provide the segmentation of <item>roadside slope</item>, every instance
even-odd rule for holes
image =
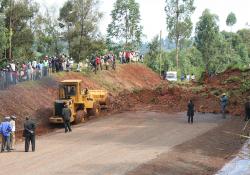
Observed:
[[[90,89],[106,89],[110,92],[112,96],[122,91],[127,90],[131,91],[131,90],[139,88],[147,89],[149,88],[151,89],[158,85],[161,81],[158,75],[144,65],[136,64],[132,64],[128,65],[122,65],[118,66],[116,71],[111,70],[107,71],[106,70],[98,72],[96,75],[93,73],[85,74],[73,72],[65,72],[59,73],[47,78],[45,78],[40,81],[31,82],[26,82],[13,86],[6,90],[0,92],[0,118],[6,115],[17,115],[17,129],[21,129],[24,118],[27,115],[33,116],[36,122],[40,125],[46,125],[47,127],[48,118],[53,112],[53,103],[57,96],[57,92],[58,84],[61,80],[70,79],[80,79],[83,81],[82,88],[88,87]]]

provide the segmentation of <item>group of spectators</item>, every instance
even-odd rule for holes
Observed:
[[[92,55],[91,58],[90,62],[91,66],[94,70],[96,72],[99,70],[104,70],[102,69],[109,70],[109,68],[110,68],[114,70],[116,69],[116,63],[117,59],[115,55],[111,52],[108,53],[104,55]],[[130,51],[122,51],[124,52],[119,52],[119,53],[118,57],[121,64],[129,63],[134,62],[141,62],[143,63],[144,56],[139,54],[138,52]]]
[[[13,85],[23,81],[38,80],[42,78],[52,74],[54,72],[65,71],[69,71],[73,69],[74,62],[72,58],[65,56],[67,55],[61,54],[63,55],[50,57],[46,56],[39,60],[35,59],[30,61],[22,62],[23,63],[11,61],[6,64],[8,65],[3,68],[0,68],[0,90],[6,89],[11,85]],[[115,56],[112,52],[110,52],[104,55],[92,55],[89,61],[91,67],[95,72],[95,73],[99,70],[104,70],[102,69],[110,70],[108,69],[116,70],[116,62],[117,58],[119,59],[120,63],[123,64],[133,62],[143,62],[144,57],[137,52],[131,51],[124,51],[119,53],[118,57]],[[77,71],[81,71],[81,63],[77,63]]]
[[[23,81],[36,80],[38,80],[55,72],[63,71],[67,70],[68,71],[72,69],[73,65],[73,59],[70,58],[65,56],[66,55],[62,55],[58,57],[50,57],[46,56],[42,59],[41,60],[37,60],[29,61],[21,63],[12,61],[8,63],[6,67],[0,69],[0,90],[6,89],[7,88],[11,85],[16,84]]]
[[[142,64],[144,60],[144,56],[143,55],[138,53],[139,52],[131,51],[122,51],[124,52],[119,52],[119,57],[121,65],[122,64],[133,62],[142,62]]]
[[[15,142],[16,122],[16,117],[14,116],[6,116],[2,122],[0,122],[0,135],[2,136],[1,147],[1,152],[7,151],[8,152],[15,150]],[[24,124],[23,136],[25,139],[25,152],[28,152],[29,150],[30,143],[31,143],[33,153],[35,150],[35,134],[36,124],[31,120],[29,116],[27,116],[25,121]]]
[[[187,80],[188,81],[195,81],[195,79],[196,79],[194,74],[192,73],[191,75],[189,74],[186,75],[186,78],[184,74],[181,75],[181,81]]]
[[[102,70],[104,69],[109,70],[109,67],[111,67],[111,69],[115,70],[116,68],[116,58],[114,54],[113,53],[109,53],[102,56],[96,55],[93,54],[91,58],[90,63],[92,67],[92,68],[95,72],[95,74],[98,70]]]

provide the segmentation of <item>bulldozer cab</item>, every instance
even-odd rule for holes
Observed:
[[[81,92],[80,87],[81,89],[81,80],[65,80],[61,82],[59,86],[59,98],[60,100],[73,99],[71,98],[78,99],[79,97]]]

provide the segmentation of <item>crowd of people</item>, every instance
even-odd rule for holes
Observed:
[[[103,70],[104,69],[109,70],[110,65],[112,69],[115,70],[116,68],[116,58],[114,54],[113,53],[109,53],[102,56],[96,55],[93,54],[90,61],[91,66],[95,73],[99,70]]]
[[[144,59],[144,55],[134,51],[122,51],[124,52],[119,52],[119,56],[120,62],[121,64],[133,62],[139,62],[143,63]]]
[[[6,89],[11,85],[16,84],[20,82],[32,80],[38,80],[55,72],[64,71],[69,71],[73,69],[73,65],[74,63],[73,59],[69,57],[64,54],[50,57],[46,56],[39,60],[35,59],[30,61],[22,62],[23,63],[12,61],[8,62],[4,68],[0,68],[0,90]],[[92,55],[90,61],[89,59],[89,64],[91,68],[95,73],[99,70],[110,70],[108,69],[116,70],[116,65],[117,57],[111,52],[104,55]],[[144,56],[136,52],[128,51],[124,51],[119,53],[118,58],[121,64],[133,62],[143,62]],[[78,63],[76,67],[76,71],[81,71],[82,65],[81,63]]]
[[[0,69],[0,90],[6,89],[7,88],[11,85],[16,84],[23,81],[34,80],[38,80],[55,72],[63,71],[68,70],[66,71],[72,70],[73,64],[73,59],[68,57],[64,55],[62,55],[58,57],[50,57],[46,56],[42,59],[41,60],[37,60],[29,61],[21,63],[12,61],[8,63],[6,67]]]
[[[117,59],[115,55],[111,52],[108,53],[103,55],[94,55],[94,53],[91,57],[90,64],[92,68],[95,73],[99,70],[109,70],[110,68],[113,70],[117,69],[116,68],[116,63]],[[124,64],[134,62],[141,62],[143,63],[144,56],[143,55],[139,55],[139,53],[132,51],[122,51],[124,52],[119,52],[119,56],[118,56],[120,63],[120,64]]]

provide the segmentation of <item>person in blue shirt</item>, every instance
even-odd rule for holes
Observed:
[[[10,135],[12,131],[12,128],[10,122],[10,117],[5,117],[4,123],[3,121],[0,125],[0,132],[2,135],[2,142],[1,151],[2,153],[5,149],[6,148],[9,153],[10,151]]]
[[[226,113],[225,115],[227,104],[228,106],[228,98],[225,93],[223,93],[220,99],[221,109],[223,118],[226,118]]]

